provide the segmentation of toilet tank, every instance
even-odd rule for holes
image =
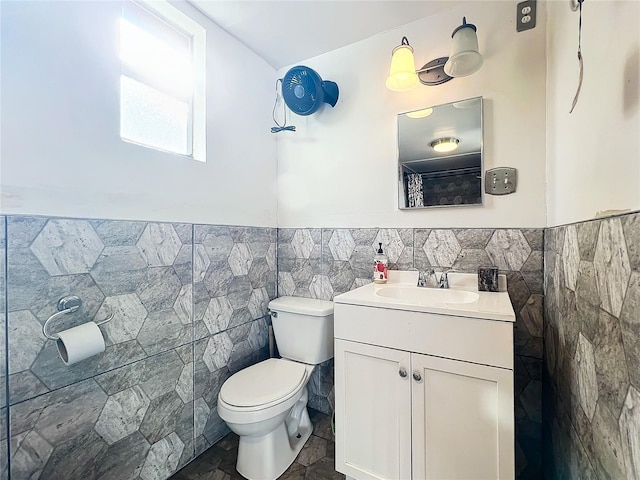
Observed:
[[[279,297],[269,303],[274,333],[279,353],[284,358],[308,364],[318,364],[334,357],[334,329],[333,302],[315,299],[298,297]]]

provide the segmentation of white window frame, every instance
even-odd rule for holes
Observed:
[[[190,17],[165,0],[128,0],[155,15],[169,26],[179,31],[189,38],[193,64],[194,81],[191,102],[191,116],[190,129],[188,133],[191,146],[190,152],[186,156],[202,162],[206,162],[206,29]],[[134,80],[154,88],[153,86],[146,83],[135,76],[126,75]],[[148,148],[159,149],[149,145],[143,145]],[[173,152],[168,152],[177,155],[184,155]],[[121,137],[123,141],[127,140]]]

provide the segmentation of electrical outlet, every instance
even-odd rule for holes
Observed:
[[[517,4],[517,13],[516,17],[517,21],[517,25],[516,26],[517,32],[533,29],[536,25],[536,0],[527,0]]]

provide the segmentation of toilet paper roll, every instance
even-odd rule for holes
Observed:
[[[59,355],[63,362],[67,365],[71,365],[102,352],[105,350],[105,345],[101,330],[95,322],[89,322],[58,333],[58,339],[56,343]]]

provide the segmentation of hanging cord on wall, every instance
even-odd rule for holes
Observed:
[[[284,120],[282,124],[279,123],[276,118],[276,112],[278,101],[282,100],[282,97],[280,96],[279,83],[282,84],[282,79],[276,79],[276,97],[272,113],[272,117],[274,122],[277,126],[271,127],[271,133],[278,133],[282,131],[291,131],[296,132],[296,126],[287,126],[287,111],[284,101],[282,102],[283,108],[283,114]]]
[[[577,54],[579,63],[579,78],[577,90],[569,113],[572,113],[577,103],[581,89],[583,78],[584,66],[583,59],[581,51],[581,42],[582,20],[582,5],[584,0],[577,0],[578,4],[579,14],[579,37]]]

